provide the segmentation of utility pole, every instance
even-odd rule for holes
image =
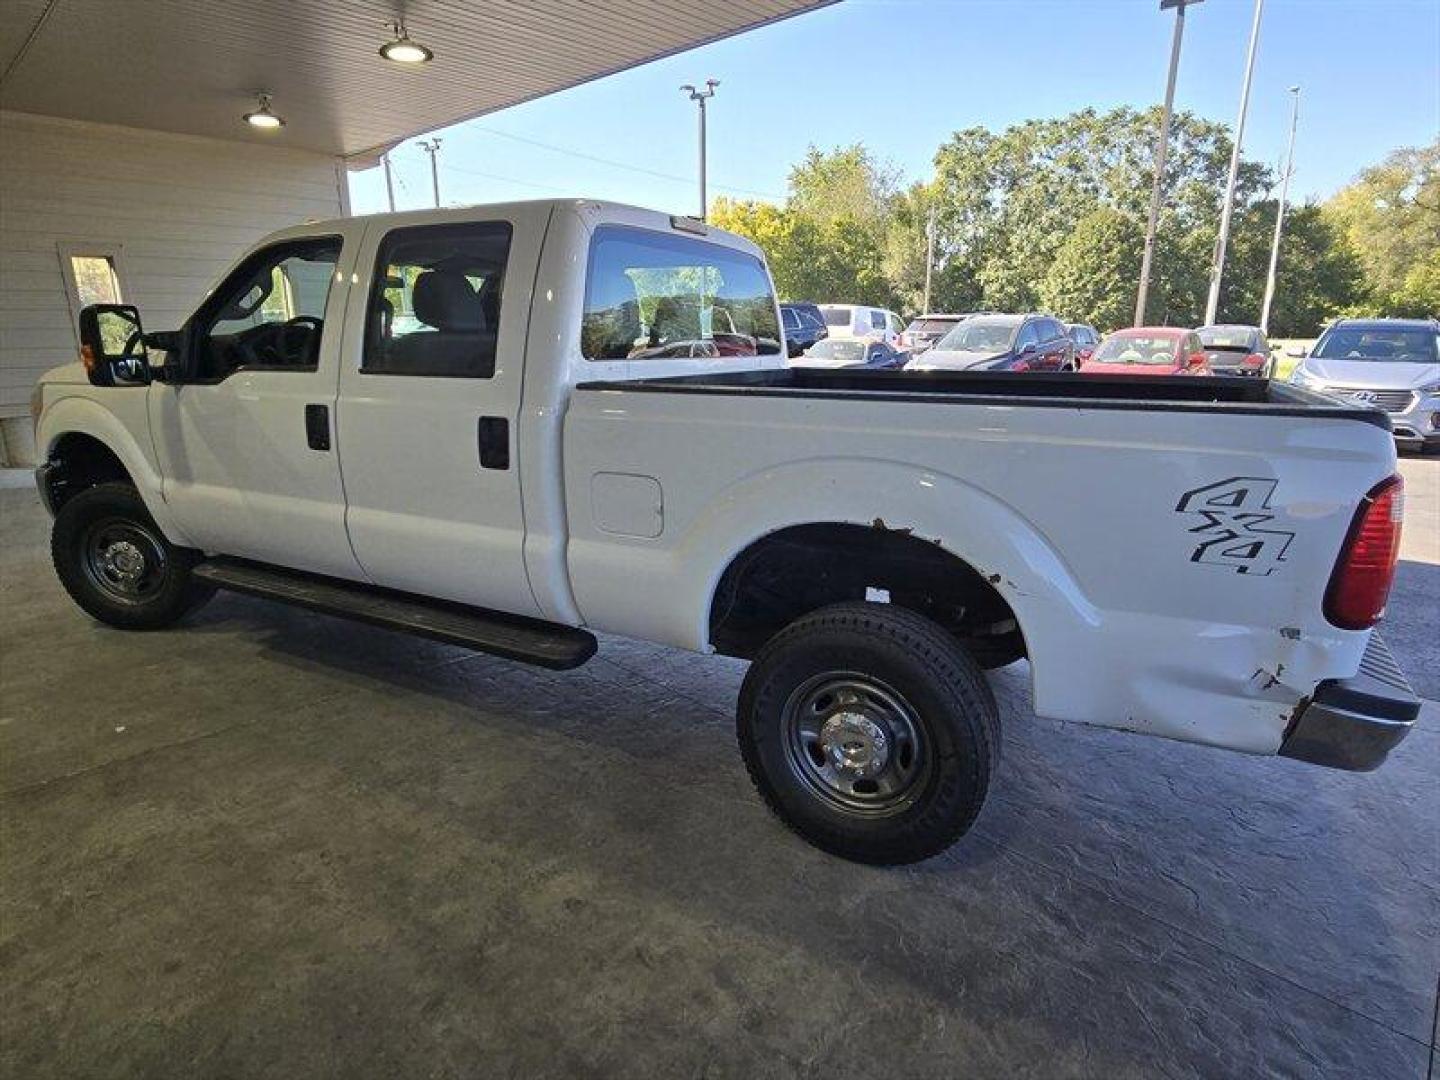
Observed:
[[[1241,95],[1239,115],[1237,121],[1229,172],[1214,260],[1205,317],[1205,324],[1213,324],[1216,319],[1238,175],[1243,138],[1262,16],[1264,0],[1256,0]]]
[[[715,90],[720,81],[713,79],[707,79],[705,85],[706,89],[702,91],[688,84],[681,87],[682,92],[687,93],[691,101],[697,102],[699,117],[699,191],[700,203],[699,220],[706,220],[708,205],[707,201],[706,182],[707,155],[706,146],[706,101],[715,95]]]
[[[934,250],[936,226],[936,213],[933,202],[928,212],[927,223],[927,241],[923,308],[921,315],[930,313],[932,277],[932,270],[934,259]]]
[[[392,168],[388,152],[381,157],[384,172],[389,210],[393,213],[396,209],[395,202]]]
[[[1161,0],[1160,9],[1175,8],[1176,13],[1160,134],[1157,145],[1155,170],[1139,282],[1134,323],[1136,327],[1144,325],[1157,227],[1162,198],[1163,182],[1173,110],[1173,103],[1182,43],[1186,5],[1202,0]]]
[[[420,142],[420,147],[429,155],[431,168],[434,205],[437,210],[440,206],[440,192],[438,174],[438,153],[441,142],[440,138],[436,137],[427,142]]]
[[[1300,93],[1300,86],[1289,87],[1292,96],[1292,113],[1287,160],[1283,175],[1269,265],[1260,321],[1261,335],[1268,335],[1270,313],[1275,292],[1279,253],[1290,179],[1292,175]]]

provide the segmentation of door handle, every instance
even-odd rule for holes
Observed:
[[[331,441],[328,405],[322,404],[306,404],[305,409],[305,429],[309,448],[319,451],[330,451]]]
[[[479,418],[477,432],[480,465],[484,468],[499,470],[509,470],[509,435],[508,418],[487,416]]]

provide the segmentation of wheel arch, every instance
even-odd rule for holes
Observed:
[[[709,641],[720,653],[751,659],[776,633],[800,617],[836,603],[870,599],[893,604],[930,618],[964,643],[984,666],[1001,666],[1027,655],[1024,636],[1017,613],[995,584],[965,560],[938,543],[917,538],[909,529],[888,527],[878,519],[867,525],[841,521],[812,522],[779,528],[754,539],[729,561],[712,593],[708,616]]]
[[[134,434],[109,410],[86,397],[65,397],[48,406],[42,415],[36,439],[41,465],[36,473],[42,496],[52,513],[57,512],[72,495],[100,483],[119,480],[134,486],[158,526],[172,543],[192,547],[164,500],[161,476]]]

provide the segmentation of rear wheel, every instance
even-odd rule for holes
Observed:
[[[743,757],[758,789],[776,814],[814,845],[843,857],[875,865],[915,862],[940,853],[968,830],[980,809],[999,756],[998,712],[987,682],[974,661],[945,629],[916,613],[889,605],[848,603],[822,609],[792,623],[763,648],[747,674],[740,697],[736,724]]]
[[[170,544],[153,521],[136,489],[125,483],[107,483],[85,490],[67,501],[58,512],[52,530],[52,557],[58,577],[74,601],[96,619],[124,629],[145,630],[167,627],[209,599],[215,590],[194,580],[189,571],[199,559],[199,553]]]

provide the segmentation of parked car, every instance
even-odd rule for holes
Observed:
[[[859,305],[833,304],[818,305],[832,337],[848,337],[880,340],[894,348],[901,348],[900,336],[905,327],[898,315],[886,309]]]
[[[1402,501],[1389,427],[1381,414],[1271,380],[1217,380],[1200,395],[1173,379],[1090,379],[997,372],[818,372],[788,365],[764,255],[747,239],[660,213],[589,200],[554,200],[330,220],[274,233],[243,256],[178,330],[146,334],[136,307],[92,304],[80,313],[82,361],[45,373],[32,400],[55,572],[77,604],[96,619],[128,631],[167,628],[225,588],[556,669],[585,663],[600,631],[749,660],[736,715],[740,753],[768,805],[824,850],[865,862],[902,863],[936,855],[969,829],[998,773],[999,711],[981,670],[1025,658],[1037,714],[1350,769],[1373,769],[1412,726],[1420,705],[1373,633],[1393,577]],[[719,325],[749,356],[634,356],[636,348],[706,340]],[[418,328],[397,333],[393,312],[413,311]],[[160,658],[186,645],[170,637],[156,644]]]
[[[792,357],[799,355],[830,335],[818,305],[801,302],[787,302],[780,305],[783,334],[787,345],[788,355]]]
[[[1389,415],[1397,444],[1408,449],[1434,449],[1440,445],[1440,321],[1429,319],[1340,320],[1328,328],[1290,376],[1291,383],[1385,411]]]
[[[831,338],[818,343],[801,356],[793,358],[792,365],[819,368],[847,368],[896,369],[903,367],[908,358],[908,354],[898,351],[881,341],[867,341],[856,338]]]
[[[1044,314],[1009,315],[989,314],[972,316],[958,323],[930,349],[907,365],[908,370],[1071,371],[1075,369],[1074,344],[1059,321]]]
[[[1224,324],[1201,327],[1196,332],[1205,351],[1210,368],[1214,374],[1248,377],[1263,377],[1270,373],[1272,360],[1270,346],[1258,326]]]
[[[1193,331],[1181,328],[1159,327],[1140,327],[1120,330],[1108,335],[1095,351],[1091,359],[1080,368],[1081,374],[1160,375],[1212,375],[1208,361],[1197,334]]]
[[[901,335],[901,346],[914,355],[919,355],[931,347],[950,330],[967,316],[963,314],[925,314],[913,319]]]
[[[1074,344],[1076,365],[1080,365],[1089,360],[1100,341],[1100,335],[1091,325],[1080,323],[1070,323],[1064,328]]]

